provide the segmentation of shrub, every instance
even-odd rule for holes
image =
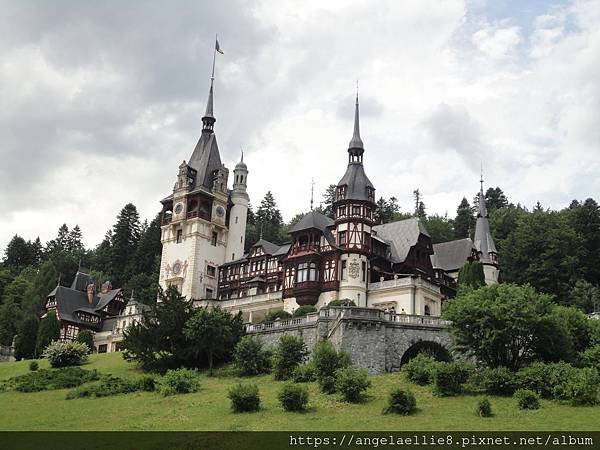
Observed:
[[[388,401],[388,406],[384,409],[384,413],[391,413],[404,415],[408,415],[416,410],[416,399],[413,393],[407,390],[395,389],[389,394]]]
[[[37,371],[39,367],[39,365],[37,361],[31,361],[29,364],[29,370],[32,371]]]
[[[515,392],[514,397],[517,401],[519,409],[530,409],[532,410],[539,409],[540,405],[540,396],[535,392],[531,390],[527,389],[520,389]]]
[[[515,382],[516,374],[505,367],[499,367],[495,368],[489,368],[483,369],[479,375],[481,387],[489,394],[505,396],[513,394],[515,389]]]
[[[86,360],[90,350],[87,345],[77,342],[68,342],[54,341],[46,347],[43,353],[43,357],[49,360],[51,366],[55,368],[71,366],[80,364]]]
[[[317,343],[314,348],[312,354],[312,361],[315,368],[317,379],[322,379],[325,377],[332,377],[338,369],[350,366],[350,359],[347,353],[336,350],[331,342],[326,340],[322,340]]]
[[[597,369],[600,373],[600,344],[594,346],[589,348],[580,354],[580,360],[582,364],[587,367],[592,367]]]
[[[260,399],[258,387],[254,384],[238,384],[238,385],[230,389],[228,393],[228,397],[231,401],[231,409],[235,412],[245,412],[258,411],[260,407]]]
[[[329,302],[327,306],[337,307],[342,306],[356,306],[355,302],[350,299],[341,299],[337,300],[334,300],[330,302]]]
[[[93,340],[93,334],[91,331],[87,330],[83,330],[79,332],[77,336],[76,341],[77,342],[87,345],[91,353],[95,349],[94,345]]]
[[[273,357],[273,366],[274,376],[276,380],[286,380],[290,378],[295,368],[304,362],[308,353],[303,340],[299,337],[288,335],[283,335],[280,339],[279,343],[275,350]]]
[[[245,376],[253,376],[269,372],[271,367],[270,360],[271,356],[270,352],[264,349],[263,343],[258,337],[252,336],[244,336],[237,344],[234,351],[234,365],[239,371],[240,375]]]
[[[109,375],[100,380],[98,383],[87,384],[79,387],[78,388],[67,393],[66,399],[83,398],[106,397],[115,395],[135,392],[140,390],[140,385],[139,381],[129,380],[111,376]]]
[[[431,383],[433,380],[433,376],[435,368],[438,363],[433,356],[424,353],[420,353],[407,363],[403,365],[402,370],[406,375],[409,381],[421,385],[425,385]]]
[[[292,380],[297,383],[312,382],[317,380],[316,370],[314,364],[310,363],[306,363],[298,366],[294,369],[292,376]]]
[[[336,392],[336,378],[332,376],[328,376],[319,380],[319,385],[322,392],[326,394],[332,394]]]
[[[600,402],[600,377],[595,368],[589,368],[574,369],[569,375],[567,379],[560,383],[555,385],[553,389],[553,397],[562,400],[568,400],[573,406],[588,405],[594,405]]]
[[[434,394],[441,396],[452,396],[460,394],[463,389],[463,385],[468,379],[472,368],[467,364],[460,362],[455,362],[449,363],[441,362],[436,364],[434,372]]]
[[[139,390],[148,392],[152,392],[156,390],[156,381],[153,377],[149,376],[144,376],[138,380],[138,382]]]
[[[190,393],[196,392],[199,388],[199,381],[197,372],[190,369],[177,369],[173,370],[168,370],[160,382],[160,392],[165,396],[177,394]]]
[[[306,314],[317,312],[317,308],[311,305],[303,305],[296,309],[293,313],[293,317],[300,317],[308,315]]]
[[[336,373],[335,389],[342,394],[345,401],[355,403],[360,401],[363,393],[371,384],[368,374],[365,370],[349,367],[338,370]]]
[[[559,386],[569,379],[575,369],[569,364],[561,362],[552,364],[540,363],[534,363],[527,367],[520,370],[517,374],[517,386],[521,389],[527,389],[535,392],[544,398],[552,398],[561,396],[560,392],[563,388]]]
[[[476,414],[480,416],[481,417],[490,417],[493,415],[490,401],[486,398],[482,398],[484,399],[479,400],[476,407]]]
[[[68,367],[59,369],[42,369],[30,372],[10,379],[10,384],[16,390],[22,392],[37,392],[41,391],[76,387],[87,382],[98,380],[99,376],[97,372],[85,370],[78,367]]]
[[[277,319],[287,319],[292,317],[292,314],[291,314],[286,311],[282,310],[277,310],[279,311],[272,311],[267,313],[264,318],[263,322],[268,322],[273,321]]]
[[[286,384],[278,394],[278,398],[283,408],[287,411],[304,411],[308,402],[309,396],[308,390],[306,387],[293,384]]]

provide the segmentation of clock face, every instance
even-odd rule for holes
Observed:
[[[219,217],[223,217],[225,213],[225,209],[221,206],[218,206],[216,209],[216,213]]]
[[[177,203],[174,211],[176,214],[180,214],[182,212],[183,208],[183,204],[181,203]]]
[[[173,264],[172,270],[174,275],[179,275],[181,272],[182,266],[180,262],[177,262]]]

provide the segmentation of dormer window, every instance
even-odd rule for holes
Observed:
[[[375,191],[374,189],[370,187],[366,187],[368,201],[369,200],[374,202],[375,196]]]
[[[347,186],[343,185],[343,186],[338,187],[338,200],[341,200],[346,198],[346,196]]]

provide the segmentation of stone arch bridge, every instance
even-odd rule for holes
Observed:
[[[326,307],[317,312],[304,317],[280,320],[259,324],[248,324],[247,329],[248,334],[259,336],[268,348],[275,346],[283,334],[301,336],[311,351],[315,343],[322,339],[329,339],[335,347],[348,353],[355,365],[367,369],[371,374],[399,370],[400,366],[420,349],[428,348],[444,357],[449,355],[450,335],[447,329],[448,322],[438,317],[388,313],[375,308],[343,307]]]

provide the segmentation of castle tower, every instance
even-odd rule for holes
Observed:
[[[243,153],[242,151],[241,160],[237,164],[234,170],[234,181],[230,199],[233,205],[230,210],[228,227],[229,231],[226,254],[226,261],[232,261],[240,258],[244,255],[245,236],[249,199],[249,197],[246,191],[248,170],[246,165],[243,160]]]
[[[354,301],[357,306],[367,306],[366,292],[369,279],[369,257],[371,253],[371,230],[373,223],[373,215],[375,208],[375,189],[365,173],[363,165],[364,146],[360,136],[359,121],[359,105],[357,92],[355,108],[354,131],[348,150],[348,164],[346,172],[337,185],[335,199],[333,206],[335,221],[335,233],[337,245],[343,250],[340,259],[340,280],[339,295],[340,299],[348,298]]]
[[[161,201],[163,205],[161,241],[163,245],[159,283],[163,289],[173,285],[187,298],[196,300],[216,297],[218,266],[226,261],[226,252],[229,232],[226,221],[229,203],[228,178],[228,169],[222,164],[214,130],[215,119],[213,111],[213,76],[211,82],[205,115],[201,118],[203,124],[200,138],[188,162],[184,161],[180,165],[176,183],[172,194]]]
[[[490,231],[489,222],[489,218],[487,210],[483,188],[483,174],[480,180],[481,187],[478,196],[478,209],[474,240],[474,245],[479,254],[480,261],[483,265],[486,284],[498,283],[499,269],[497,251]]]

